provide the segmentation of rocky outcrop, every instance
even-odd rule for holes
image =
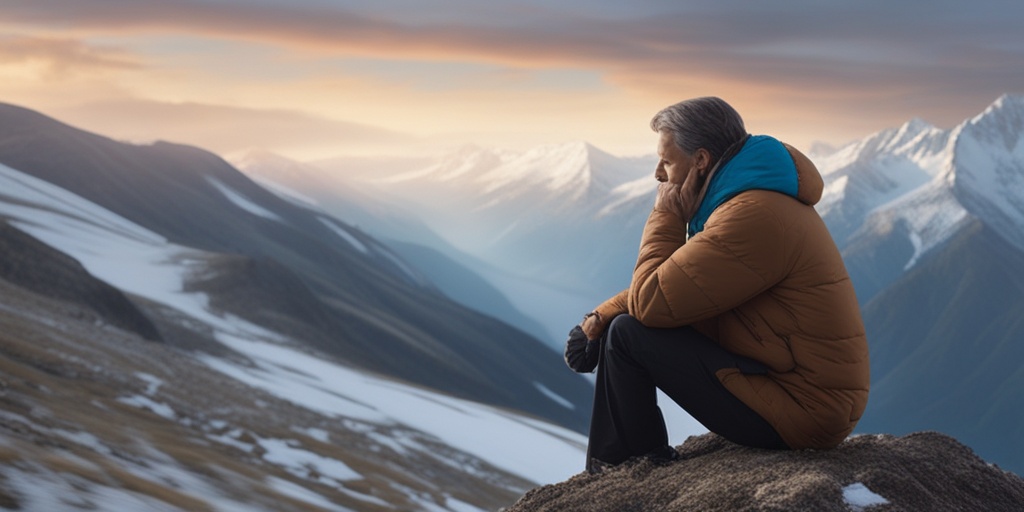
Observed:
[[[631,461],[598,475],[580,474],[564,482],[531,490],[506,512],[567,511],[789,511],[793,510],[890,512],[895,511],[1019,511],[1024,509],[1024,479],[978,458],[972,450],[951,437],[933,432],[919,432],[900,437],[885,435],[862,435],[851,437],[834,450],[769,451],[737,446],[712,433],[690,438],[678,448],[682,459],[661,467],[645,460]]]
[[[161,336],[151,320],[136,307],[121,291],[91,275],[79,262],[0,219],[0,278],[45,296],[70,302],[92,311],[104,322],[137,334],[146,339],[161,341]]]

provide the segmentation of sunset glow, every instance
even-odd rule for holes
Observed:
[[[772,3],[688,2],[682,7],[652,0],[628,3],[560,2],[474,2],[469,0],[368,2],[315,0],[5,0],[0,11],[0,100],[31,108],[86,129],[129,141],[163,139],[194,144],[223,153],[259,146],[302,160],[345,154],[406,154],[469,143],[515,148],[582,139],[618,155],[652,153],[654,141],[647,120],[661,107],[692,96],[719,95],[738,108],[753,133],[770,133],[804,148],[817,141],[836,145],[918,117],[945,128],[984,108],[1002,93],[1024,93],[1024,40],[1018,35],[1024,4],[1013,2],[869,2],[820,4],[793,0]]]

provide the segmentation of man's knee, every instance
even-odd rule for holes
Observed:
[[[605,351],[614,351],[626,349],[630,341],[636,339],[641,332],[645,328],[636,318],[626,314],[622,314],[615,317],[610,324],[608,328],[608,332],[605,341]]]

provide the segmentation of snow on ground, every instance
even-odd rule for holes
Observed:
[[[361,253],[369,255],[370,253],[369,249],[359,240],[345,229],[337,225],[335,221],[324,217],[319,217],[320,222],[337,234],[350,245]]]
[[[267,483],[277,492],[295,499],[301,501],[329,510],[336,510],[345,511],[349,509],[339,509],[338,505],[331,502],[319,495],[305,488],[291,482],[272,476],[267,479]]]
[[[215,178],[207,176],[206,180],[212,185],[226,198],[232,203],[245,211],[258,216],[283,223],[283,219],[275,213],[259,205]]]
[[[871,506],[888,504],[889,501],[867,488],[863,483],[857,482],[843,488],[843,494],[844,500],[854,512],[860,512]]]
[[[560,405],[568,409],[575,409],[575,405],[560,395],[551,390],[539,382],[535,381],[534,386],[543,394]]]
[[[255,368],[206,355],[203,360],[213,368],[248,384],[310,409],[332,416],[380,424],[392,424],[410,427],[428,434],[450,446],[475,456],[512,473],[541,484],[561,481],[581,471],[585,460],[586,438],[575,432],[488,406],[451,397],[366,374],[284,346],[248,337],[219,332],[218,340],[252,360]],[[421,451],[430,453],[425,446]]]

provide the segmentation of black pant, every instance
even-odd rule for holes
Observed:
[[[660,389],[706,428],[734,442],[753,447],[779,449],[787,447],[770,424],[727,390],[714,374],[720,368],[738,368],[745,373],[765,373],[767,368],[756,361],[732,354],[691,327],[664,329],[648,328],[629,315],[620,315],[614,319],[608,329],[597,370],[597,378],[588,449],[588,470],[593,459],[612,464],[618,464],[633,456],[642,456],[668,446],[668,435],[661,411],[657,404],[656,388]]]

